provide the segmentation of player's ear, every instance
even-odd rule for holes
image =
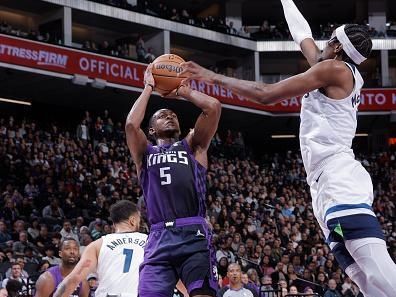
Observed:
[[[343,45],[340,43],[339,43],[335,46],[334,51],[336,55],[340,54],[343,49]]]
[[[150,127],[148,131],[151,136],[154,136],[155,132],[155,129],[152,127]]]
[[[137,225],[136,224],[136,219],[134,215],[131,215],[129,218],[129,223],[133,226]]]

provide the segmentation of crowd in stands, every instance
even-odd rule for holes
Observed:
[[[143,63],[151,63],[156,57],[154,54],[152,47],[146,47],[142,36],[139,36],[134,46],[131,42],[116,42],[111,44],[107,41],[103,41],[99,46],[95,41],[85,41],[82,46],[83,49],[88,51],[95,52],[105,55],[117,56],[118,57],[136,60]]]
[[[212,30],[224,33],[257,40],[291,40],[291,36],[285,21],[280,21],[275,23],[271,23],[267,20],[263,20],[262,25],[252,26],[243,26],[239,28],[235,28],[233,21],[227,22],[225,16],[213,16],[209,15],[205,17],[199,17],[191,13],[186,9],[178,9],[174,7],[169,7],[165,2],[145,1],[137,1],[137,5],[132,5],[126,0],[93,0],[101,3],[136,11],[166,19]],[[343,24],[339,24],[332,22],[311,24],[314,38],[321,39],[328,39],[336,27]],[[370,33],[372,37],[381,38],[389,36],[395,36],[395,30],[389,28],[379,31],[370,26]],[[361,24],[366,24],[369,22],[365,21]]]
[[[12,35],[20,37],[43,42],[61,44],[62,42],[61,37],[52,35],[50,33],[46,32],[41,32],[38,30],[31,29],[29,30],[24,30],[20,28],[13,26],[7,22],[3,20],[0,20],[0,33],[5,34]]]
[[[80,242],[81,250],[92,241],[113,231],[109,216],[109,206],[122,198],[136,202],[145,217],[145,207],[135,168],[126,145],[123,123],[114,119],[108,111],[94,116],[87,111],[75,130],[68,130],[61,124],[43,124],[35,120],[25,120],[9,117],[0,119],[0,257],[0,273],[3,283],[8,279],[34,279],[48,267],[59,263],[58,248],[61,239],[70,236],[75,237]],[[254,156],[245,142],[242,132],[225,131],[224,135],[220,133],[213,138],[210,150],[210,163],[207,173],[207,217],[214,230],[213,244],[215,245],[220,287],[230,283],[226,268],[232,263],[239,263],[242,269],[242,281],[259,290],[280,290],[284,292],[316,292],[323,296],[338,296],[351,297],[362,296],[354,283],[342,272],[327,245],[313,215],[309,190],[306,183],[302,160],[298,152],[287,152]],[[396,188],[396,152],[356,155],[372,175],[375,189],[374,209],[382,226],[392,258],[396,261],[396,228],[394,199]],[[143,232],[149,232],[149,225],[144,221],[141,227]]]

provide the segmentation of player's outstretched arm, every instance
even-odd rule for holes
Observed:
[[[320,55],[320,51],[313,39],[311,29],[308,23],[304,17],[298,9],[292,0],[281,0],[285,17],[291,34],[294,40],[301,49],[301,50],[311,67],[312,66],[319,62]]]
[[[152,75],[152,63],[147,68],[145,73],[144,80],[144,90],[134,104],[127,117],[126,121],[125,128],[127,143],[129,149],[133,159],[137,167],[138,173],[139,173],[142,161],[142,157],[146,149],[147,143],[147,138],[140,126],[144,118],[148,102],[155,85],[154,79]]]
[[[344,63],[336,60],[326,60],[315,65],[305,72],[274,84],[267,84],[250,81],[241,80],[214,73],[193,62],[188,62],[184,63],[185,72],[189,73],[191,79],[200,79],[209,83],[217,84],[231,90],[235,93],[242,95],[251,101],[263,104],[271,104],[276,103],[282,100],[302,95],[319,88],[324,88],[328,86],[341,86],[349,80],[351,73]]]
[[[80,293],[80,297],[87,297],[89,294],[89,286],[86,280],[88,274],[96,271],[97,265],[97,260],[102,241],[101,239],[94,241],[86,247],[79,261],[73,270],[59,285],[53,297],[69,297],[80,283],[82,283],[82,287]]]
[[[218,125],[221,113],[221,103],[217,99],[192,89],[185,85],[181,85],[178,90],[178,95],[188,100],[202,110],[202,111],[195,124],[193,131],[188,135],[187,140],[194,152],[198,161],[204,166],[207,167],[207,160],[206,153],[212,139],[217,130]]]

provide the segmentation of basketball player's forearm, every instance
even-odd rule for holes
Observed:
[[[126,122],[126,127],[134,127],[135,129],[139,129],[142,122],[144,118],[148,102],[152,92],[152,90],[151,86],[146,85],[143,91],[132,107],[127,117]]]
[[[192,103],[199,108],[206,114],[208,114],[217,113],[219,108],[220,102],[216,99],[203,93],[193,90],[189,88],[183,88],[183,87],[179,89],[179,94],[190,101]]]
[[[53,295],[53,297],[56,297],[71,296],[69,295],[74,291],[71,291],[70,294],[67,294],[68,293],[70,292],[68,292],[67,292],[66,287],[67,285],[65,281],[62,281],[59,285],[57,289]]]
[[[213,83],[217,84],[231,90],[233,92],[242,96],[246,97],[247,100],[262,104],[271,104],[276,102],[279,100],[272,99],[267,89],[267,85],[265,83],[250,81],[242,80],[218,74],[216,74],[213,79]]]

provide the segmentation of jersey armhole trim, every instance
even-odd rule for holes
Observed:
[[[344,62],[350,71],[352,75],[353,83],[353,88],[352,90],[347,97],[339,99],[336,99],[328,97],[328,96],[321,91],[321,89],[317,89],[318,92],[327,100],[337,103],[341,103],[351,98],[352,94],[353,94],[357,91],[356,88],[355,70],[353,69],[351,65],[350,65],[346,62]]]

